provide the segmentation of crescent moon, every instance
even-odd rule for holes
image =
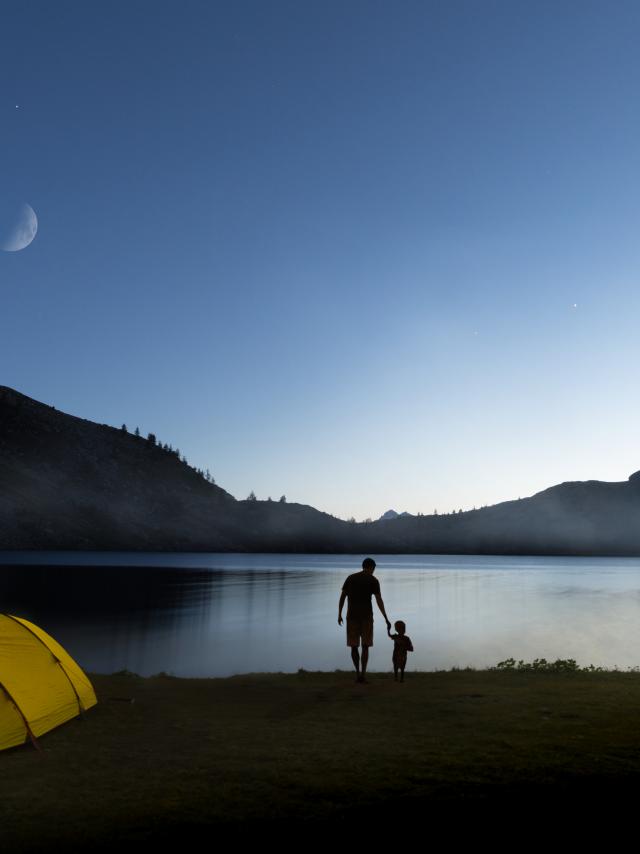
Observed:
[[[16,223],[1,236],[0,249],[11,252],[19,251],[27,247],[34,239],[36,235],[38,227],[38,222],[36,214],[29,204],[24,203],[20,206]]]

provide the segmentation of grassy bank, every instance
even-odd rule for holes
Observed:
[[[238,832],[307,823],[321,830],[372,821],[376,827],[444,817],[451,810],[522,809],[556,803],[620,807],[640,781],[640,675],[631,672],[577,673],[464,671],[408,674],[405,684],[396,684],[388,674],[371,674],[369,685],[356,685],[349,673],[262,674],[219,679],[142,678],[125,674],[92,677],[100,703],[81,720],[75,720],[42,737],[43,758],[30,745],[1,753],[0,811],[3,851],[58,845],[110,846],[184,834],[185,829],[226,827]]]

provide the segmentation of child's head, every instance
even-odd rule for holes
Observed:
[[[404,622],[402,621],[397,621],[394,623],[394,627],[398,633],[399,634],[403,635],[404,634],[406,630],[406,626]]]

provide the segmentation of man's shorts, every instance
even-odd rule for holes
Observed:
[[[347,617],[346,628],[347,646],[351,647],[360,646],[360,645],[369,647],[373,645],[373,616],[372,615],[360,619]]]

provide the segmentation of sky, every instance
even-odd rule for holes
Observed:
[[[156,433],[238,498],[286,497],[344,518],[376,518],[389,508],[415,513],[464,509],[526,496],[565,480],[624,480],[639,467],[640,140],[640,5],[635,2],[344,2],[85,2],[56,1],[7,5],[0,35],[0,202],[7,211],[28,203],[39,218],[36,238],[22,251],[0,251],[0,383],[70,413],[102,423]]]

